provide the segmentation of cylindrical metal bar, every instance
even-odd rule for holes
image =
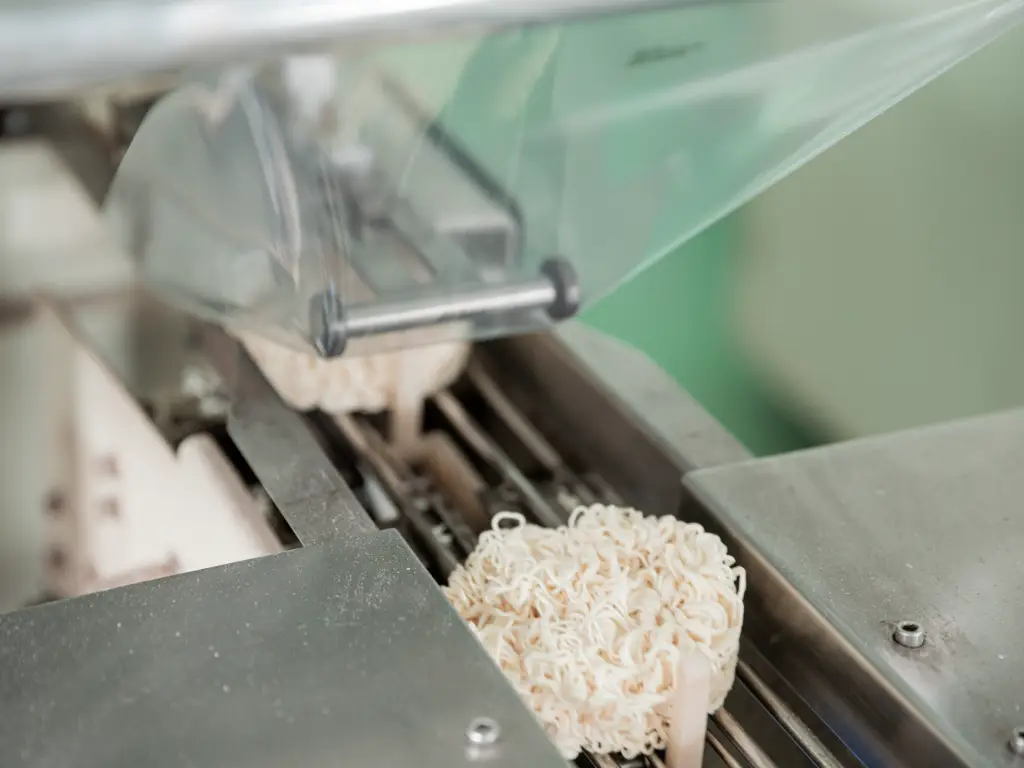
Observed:
[[[216,65],[355,42],[356,38],[378,42],[424,35],[437,28],[472,25],[485,29],[503,25],[547,22],[570,17],[676,5],[700,0],[415,0],[121,0],[11,0],[0,7],[0,100],[62,98],[88,87],[199,65]]]
[[[737,676],[752,691],[755,696],[785,729],[801,746],[821,768],[842,768],[840,764],[813,732],[764,682],[748,664],[740,660],[737,669]]]
[[[530,451],[533,456],[550,472],[557,475],[565,470],[561,457],[546,439],[518,410],[477,360],[470,363],[467,373],[474,387],[506,425]]]
[[[332,358],[343,353],[350,339],[398,332],[484,318],[542,310],[555,322],[575,315],[579,308],[581,292],[573,266],[563,258],[552,258],[542,263],[539,277],[510,281],[498,284],[438,285],[421,286],[411,293],[379,299],[375,302],[346,306],[342,297],[332,290],[318,293],[309,302],[310,341],[321,357]]]
[[[717,755],[726,766],[726,768],[744,768],[737,759],[730,753],[722,742],[713,734],[709,732],[707,735],[707,741]]]
[[[342,322],[346,338],[355,338],[442,324],[497,313],[545,309],[557,301],[557,290],[549,279],[541,277],[515,285],[479,286],[447,295],[417,297],[406,300],[352,307],[348,309]]]
[[[771,759],[733,716],[723,707],[714,714],[712,718],[741,754],[746,761],[754,768],[777,768],[776,764]]]
[[[564,524],[568,515],[562,516],[544,498],[510,458],[492,441],[456,399],[447,390],[435,394],[434,402],[456,430],[471,446],[483,460],[489,464],[513,487],[518,491],[530,511],[541,524],[554,528]]]

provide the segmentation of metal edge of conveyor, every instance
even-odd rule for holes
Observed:
[[[306,423],[285,404],[240,344],[219,329],[210,328],[205,331],[206,347],[228,390],[230,403],[227,420],[227,432],[303,546],[309,546],[340,536],[372,535],[378,529],[324,452]]]

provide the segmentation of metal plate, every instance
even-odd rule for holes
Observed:
[[[474,716],[490,716],[500,723],[502,740],[486,766],[565,767],[556,750],[397,534],[383,531],[260,559],[142,584],[0,616],[0,750],[4,765],[88,768],[199,766],[204,768],[361,765],[442,768],[473,764],[465,733]]]
[[[889,721],[881,726],[884,737],[900,754],[898,763],[866,759],[871,764],[925,765],[930,741],[908,735],[930,733],[954,761],[973,766],[1017,765],[1007,745],[1015,728],[1024,724],[1024,572],[1024,515],[1019,511],[1024,488],[1024,410],[693,473],[685,483],[735,537],[760,553],[845,642],[846,668],[865,665],[844,694],[850,706],[879,709]],[[928,634],[926,644],[916,651],[900,647],[892,639],[895,624],[901,620],[918,621]],[[805,642],[800,651],[805,666],[819,665],[825,654],[808,627],[790,624],[788,635]],[[831,667],[836,676],[850,674],[840,663]]]
[[[349,537],[354,534],[367,534],[375,530],[374,523],[328,458],[301,416],[287,407],[239,343],[223,334],[218,334],[225,349],[224,355],[234,358],[236,379],[228,419],[228,432],[302,545],[307,546],[338,537]]]

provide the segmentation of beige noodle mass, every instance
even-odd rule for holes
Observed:
[[[374,413],[393,408],[401,397],[425,399],[451,384],[464,369],[471,346],[463,341],[442,342],[365,355],[323,359],[250,333],[235,332],[273,387],[289,406],[300,411],[319,409],[326,413],[343,414],[357,412]]]
[[[680,654],[701,653],[710,661],[712,675],[708,711],[719,709],[734,681],[742,623],[745,575],[717,536],[671,517],[647,517],[633,509],[599,505],[577,508],[567,525],[553,530],[526,523],[522,515],[505,512],[495,516],[492,530],[483,534],[475,551],[451,576],[445,594],[527,702],[568,760],[585,750],[596,754],[618,753],[631,757],[665,747]]]

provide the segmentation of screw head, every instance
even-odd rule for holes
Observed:
[[[321,358],[328,359],[340,356],[346,345],[346,340],[342,324],[344,317],[340,300],[336,295],[330,292],[324,292],[313,297],[310,301],[310,331],[312,344]]]
[[[1024,757],[1024,726],[1014,728],[1008,743],[1009,750],[1015,755],[1019,757]]]
[[[497,743],[500,737],[500,726],[494,719],[487,717],[479,717],[472,720],[467,730],[467,739],[470,744],[477,747],[491,746]]]
[[[925,642],[926,635],[922,626],[918,622],[910,620],[904,620],[897,623],[893,635],[893,641],[904,648],[913,649],[917,649],[923,646]]]
[[[556,291],[556,298],[552,305],[548,307],[548,314],[552,320],[559,321],[573,317],[579,310],[581,302],[581,290],[574,268],[568,260],[559,257],[547,260],[541,266],[541,274],[550,280]]]

